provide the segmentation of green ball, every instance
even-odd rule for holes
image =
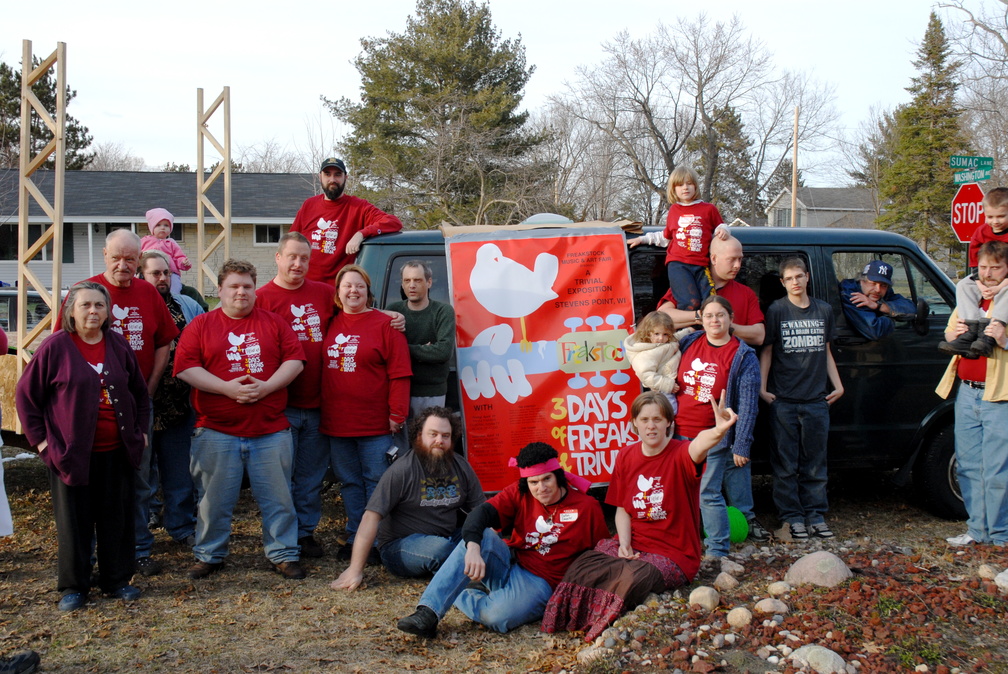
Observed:
[[[740,543],[746,540],[749,532],[748,522],[742,512],[738,509],[732,506],[728,506],[727,509],[730,531],[730,541],[733,543]]]

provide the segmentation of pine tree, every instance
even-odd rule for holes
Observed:
[[[900,232],[918,241],[926,252],[954,245],[955,237],[949,222],[950,204],[955,192],[948,163],[949,156],[966,150],[967,143],[960,127],[960,109],[956,104],[958,61],[951,59],[951,51],[941,20],[933,11],[914,64],[920,73],[906,90],[912,94],[912,101],[895,111],[892,147],[892,161],[881,166],[879,189],[883,210],[878,219],[880,227]]]
[[[407,221],[425,228],[447,220],[460,224],[513,221],[534,180],[544,172],[530,158],[530,150],[544,139],[525,130],[527,113],[519,111],[523,90],[534,69],[526,66],[525,50],[519,39],[502,40],[492,23],[489,7],[466,0],[420,0],[403,33],[362,40],[363,51],[354,62],[362,78],[362,102],[326,101],[335,115],[354,129],[341,145],[352,176],[361,180],[364,194]]]
[[[21,113],[21,80],[20,67],[16,70],[4,63],[0,63],[0,168],[17,168],[19,164]],[[72,116],[67,114],[65,132],[66,161],[65,166],[69,170],[84,169],[92,160],[94,155],[88,149],[93,139],[87,128]],[[54,114],[56,107],[56,81],[51,69],[45,77],[35,83],[32,90],[47,111]],[[33,156],[43,149],[53,136],[48,128],[33,110],[31,146]],[[68,87],[66,93],[67,107],[78,93]],[[51,168],[55,165],[51,156],[42,167]],[[33,65],[38,66],[40,61],[36,58]]]
[[[751,141],[747,135],[740,114],[729,105],[716,112],[717,121],[712,126],[714,134],[713,143],[708,145],[706,135],[701,134],[692,138],[687,144],[687,151],[708,150],[701,153],[696,168],[701,175],[706,176],[709,170],[710,156],[714,158],[714,167],[711,179],[711,203],[717,206],[723,217],[729,222],[737,216],[751,222],[758,208],[753,199],[757,190],[752,171]]]

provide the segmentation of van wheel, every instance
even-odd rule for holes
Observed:
[[[954,450],[954,432],[952,424],[947,424],[931,435],[922,449],[913,470],[913,477],[915,489],[925,508],[936,516],[948,519],[964,520],[967,516],[956,474],[956,462]]]

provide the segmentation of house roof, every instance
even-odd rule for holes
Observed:
[[[870,189],[856,187],[822,188],[799,187],[797,193],[797,200],[804,209],[811,210],[827,210],[876,212]],[[790,189],[785,188],[768,206],[767,211],[777,206],[782,199],[786,200],[787,207],[790,208]]]
[[[196,173],[167,172],[66,171],[64,187],[64,222],[143,222],[146,211],[154,206],[168,209],[179,222],[196,222]],[[311,174],[232,173],[232,222],[268,223],[274,221],[291,222],[305,199],[317,193],[315,184],[317,177]],[[0,222],[17,222],[18,202],[18,169],[0,169]],[[51,203],[53,196],[54,172],[41,170],[32,175],[34,182]],[[223,209],[223,178],[219,177],[209,191],[210,200],[218,209]],[[41,208],[31,199],[30,216],[41,218],[44,214]],[[205,218],[211,222],[214,216],[205,210]]]

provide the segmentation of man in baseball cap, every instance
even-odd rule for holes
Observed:
[[[322,161],[319,171],[319,177],[322,193],[306,200],[298,212],[290,231],[301,233],[308,241],[311,248],[311,262],[307,276],[308,280],[321,281],[333,285],[338,271],[347,264],[353,263],[364,239],[383,233],[400,231],[403,225],[398,218],[382,211],[365,200],[344,193],[348,171],[345,163],[341,158],[329,157]]]
[[[850,327],[858,332],[869,340],[876,340],[891,334],[894,329],[893,317],[901,318],[914,316],[916,310],[913,302],[892,291],[893,266],[885,261],[876,259],[865,265],[859,279],[844,279],[839,286],[843,309]]]

